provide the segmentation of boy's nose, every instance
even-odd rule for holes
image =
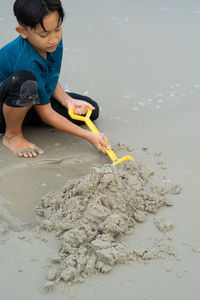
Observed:
[[[50,45],[54,45],[57,44],[57,39],[58,41],[56,34],[52,33],[49,37],[49,40],[48,41]]]

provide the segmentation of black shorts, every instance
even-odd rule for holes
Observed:
[[[19,71],[12,75],[3,82],[0,86],[0,133],[5,133],[5,122],[3,114],[3,104],[13,107],[21,107],[32,106],[30,110],[27,113],[24,120],[23,125],[45,125],[45,123],[43,122],[35,111],[33,106],[40,103],[38,92],[38,86],[37,81],[33,73],[26,71]],[[50,101],[52,107],[56,112],[65,117],[74,123],[78,125],[85,124],[81,121],[71,119],[66,108],[53,98],[51,98]],[[72,98],[85,101],[89,103],[95,107],[93,111],[91,116],[91,120],[96,120],[99,115],[99,107],[97,103],[89,97],[80,95],[75,93],[68,93]]]

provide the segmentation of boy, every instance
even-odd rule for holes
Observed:
[[[110,148],[107,138],[103,134],[99,135],[84,129],[79,126],[82,122],[69,119],[67,111],[70,109],[74,109],[75,114],[84,115],[87,111],[87,107],[93,109],[91,119],[94,120],[98,118],[99,110],[97,103],[90,98],[75,94],[65,93],[58,81],[61,66],[63,46],[62,45],[62,24],[64,16],[64,12],[60,0],[16,0],[13,9],[19,25],[15,28],[20,36],[0,50],[0,132],[4,133],[2,144],[18,156],[28,158],[43,154],[44,151],[23,137],[22,129],[22,125],[45,123],[58,129],[85,139],[91,143],[96,149],[105,153],[103,147]]]

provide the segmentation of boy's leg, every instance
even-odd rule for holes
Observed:
[[[98,102],[96,102],[90,98],[86,96],[81,95],[74,93],[68,93],[68,95],[77,100],[81,100],[85,101],[89,103],[93,106],[95,107],[95,108],[92,113],[90,118],[92,119],[90,120],[95,120],[98,118],[99,114],[99,107],[97,103]],[[60,114],[68,119],[72,122],[76,124],[77,125],[83,125],[84,123],[84,122],[77,120],[71,119],[69,115],[68,114],[68,110],[64,107],[57,101],[55,99],[51,98],[51,104],[53,109]]]
[[[31,157],[36,156],[45,152],[34,145],[34,144],[29,142],[23,137],[22,128],[22,124],[27,113],[32,106],[39,103],[39,98],[37,92],[37,82],[34,75],[30,72],[26,71],[22,71],[14,74],[10,77],[4,81],[0,87],[0,95],[2,103],[3,116],[5,123],[5,133],[3,139],[3,143],[6,147],[17,155],[21,157]]]

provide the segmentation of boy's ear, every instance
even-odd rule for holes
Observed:
[[[16,27],[16,32],[17,30],[18,34],[22,36],[22,38],[27,39],[28,35],[27,30],[23,27],[20,25]]]

